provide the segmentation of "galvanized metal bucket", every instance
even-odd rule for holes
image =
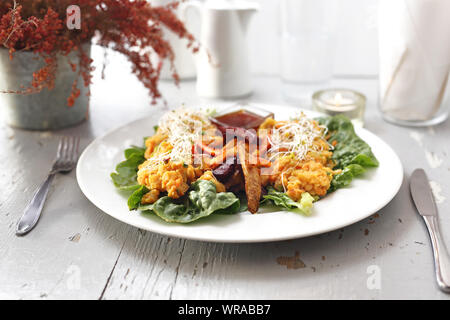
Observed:
[[[83,81],[77,72],[73,72],[68,62],[76,63],[79,59],[77,51],[65,56],[61,55],[58,59],[58,67],[54,89],[50,90],[46,89],[39,93],[25,95],[5,93],[0,93],[0,112],[7,124],[16,127],[33,130],[55,130],[75,125],[83,121],[87,118],[89,99],[87,95],[89,89],[85,87]],[[31,52],[15,52],[11,61],[8,49],[0,48],[0,90],[12,90],[17,91],[22,86],[28,87],[32,80],[32,74],[44,65],[42,58]],[[69,108],[67,100],[71,93],[73,83],[79,76],[78,85],[81,92],[74,105]],[[85,46],[85,50],[90,54],[90,44]]]

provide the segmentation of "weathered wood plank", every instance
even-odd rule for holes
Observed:
[[[173,286],[178,276],[179,265],[184,248],[185,240],[161,236],[148,232],[136,228],[130,235],[125,244],[111,278],[101,299],[170,299],[172,294]]]

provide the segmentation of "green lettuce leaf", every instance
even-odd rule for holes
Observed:
[[[269,187],[267,195],[263,196],[264,200],[268,200],[273,203],[277,207],[282,208],[286,210],[295,212],[303,214],[307,216],[312,215],[313,203],[315,200],[310,194],[306,192],[302,194],[302,196],[299,202],[292,200],[286,193],[275,190],[273,187]]]
[[[326,126],[328,128],[328,132],[331,134],[328,140],[331,143],[336,140],[337,144],[334,149],[332,158],[336,163],[335,169],[342,169],[351,164],[358,164],[364,168],[373,167],[377,167],[379,163],[368,144],[356,135],[353,125],[347,117],[340,115],[332,117],[318,119],[319,123]]]
[[[140,208],[142,198],[145,194],[149,192],[148,188],[145,188],[147,187],[141,185],[132,193],[128,200],[128,206],[130,210],[135,210],[139,208]]]
[[[120,163],[116,166],[116,172],[111,173],[111,177],[113,182],[116,187],[122,190],[133,191],[137,190],[139,186],[137,182],[137,176],[138,166],[146,160],[144,156],[145,152],[145,148],[135,147],[131,147],[133,148],[126,149],[124,153],[126,160]]]
[[[334,176],[332,181],[331,182],[330,189],[327,191],[330,193],[338,189],[345,187],[349,185],[353,179],[364,173],[366,169],[360,165],[358,164],[351,164],[347,166],[346,166],[341,173]]]
[[[191,191],[186,195],[180,199],[175,200],[167,196],[159,198],[153,205],[140,206],[138,210],[149,210],[153,212],[165,221],[175,223],[189,223],[208,216],[212,214],[233,214],[239,211],[240,205],[239,199],[232,192],[227,192],[217,193],[216,188],[213,182],[204,180],[199,180],[191,185]],[[133,205],[136,199],[130,200],[133,196],[143,198],[137,190],[129,200]]]
[[[329,143],[338,142],[333,151],[332,159],[336,164],[335,169],[343,169],[342,173],[334,176],[328,193],[330,193],[340,188],[348,186],[354,178],[363,174],[367,168],[378,167],[379,163],[368,144],[364,141],[356,134],[352,122],[346,117],[338,114],[338,116],[322,118],[317,119],[319,123],[326,126],[330,134]]]

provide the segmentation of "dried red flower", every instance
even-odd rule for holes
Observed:
[[[74,51],[79,53],[80,60],[78,64],[68,61],[73,71],[81,74],[85,87],[91,83],[93,67],[92,61],[87,53],[83,51],[82,45],[92,40],[99,45],[119,52],[128,57],[132,64],[132,71],[148,90],[153,102],[161,96],[158,85],[162,64],[154,65],[151,59],[151,53],[158,55],[161,61],[166,61],[171,64],[174,80],[178,83],[178,76],[173,66],[174,54],[170,45],[163,37],[162,25],[182,38],[187,39],[194,53],[198,50],[195,40],[175,14],[178,2],[158,7],[145,0],[2,0],[0,4],[0,44],[9,49],[11,59],[16,51],[31,51],[40,55],[45,60],[45,66],[33,73],[33,79],[30,87],[19,90],[13,93],[32,93],[39,92],[45,88],[52,89],[55,84],[55,73],[58,67],[56,60],[58,54],[66,55]],[[66,9],[75,3],[81,10],[82,16],[80,30],[69,30],[66,26]],[[72,106],[80,94],[78,83],[74,82],[72,92],[68,100],[68,105]]]

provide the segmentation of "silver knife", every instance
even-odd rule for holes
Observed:
[[[426,173],[423,169],[416,169],[412,174],[410,180],[410,189],[413,200],[418,211],[425,221],[430,237],[432,243],[435,265],[435,270],[438,284],[441,290],[448,293],[450,292],[450,258],[439,229],[438,220],[437,209]]]

